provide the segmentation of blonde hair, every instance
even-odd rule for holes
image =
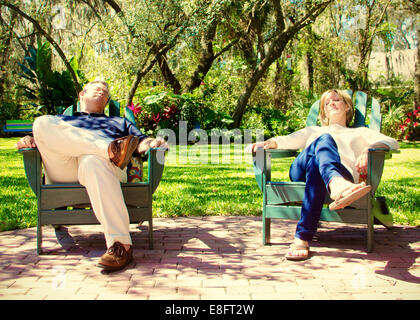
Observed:
[[[325,102],[326,98],[329,94],[334,92],[335,93],[339,95],[343,100],[345,104],[349,107],[349,109],[346,114],[346,126],[349,126],[353,118],[354,114],[354,109],[352,100],[349,94],[346,92],[342,90],[334,89],[330,89],[322,94],[320,101],[320,118],[322,126],[326,126],[329,125],[329,120],[326,116],[324,106],[325,108]]]

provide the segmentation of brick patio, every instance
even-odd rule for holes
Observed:
[[[4,232],[0,233],[0,300],[11,299],[86,299],[91,300],[118,299],[165,300],[171,299],[206,300],[263,300],[361,299],[420,300],[420,228],[403,226],[396,226],[390,231],[381,226],[375,226],[375,251],[369,254],[365,252],[365,230],[363,226],[352,226],[333,223],[322,223],[315,240],[311,245],[311,258],[303,262],[289,262],[284,257],[295,229],[295,221],[275,220],[272,224],[272,246],[262,246],[261,217],[212,217],[154,218],[154,249],[149,251],[147,240],[147,226],[131,226],[134,249],[134,262],[125,270],[109,274],[104,273],[95,265],[106,249],[100,226],[72,226],[64,228],[56,233],[52,227],[45,227],[43,247],[48,253],[39,257],[36,253],[36,228]]]

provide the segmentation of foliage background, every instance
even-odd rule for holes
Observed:
[[[53,93],[61,87],[71,91],[74,85],[75,92],[68,95],[73,98],[57,103],[64,106],[72,104],[77,97],[77,86],[99,77],[110,83],[112,96],[124,105],[141,105],[142,110],[150,109],[147,95],[177,96],[175,103],[177,111],[172,113],[173,119],[167,119],[175,127],[180,118],[191,119],[190,128],[197,122],[202,128],[219,127],[261,128],[267,136],[286,134],[304,126],[304,120],[309,106],[324,90],[335,87],[364,90],[382,101],[385,133],[400,139],[418,140],[417,118],[410,115],[419,105],[419,59],[409,60],[410,74],[404,76],[392,64],[391,53],[409,50],[418,52],[418,2],[409,0],[272,1],[196,0],[191,1],[175,0],[156,1],[152,0],[120,1],[106,0],[50,0],[44,1],[0,0],[0,41],[0,120],[34,117],[38,114],[58,112],[51,107],[45,108],[45,91],[48,87],[37,69],[37,77],[33,80],[23,77],[20,64],[27,65],[30,45],[38,49],[52,41],[51,73],[65,75],[57,81]],[[158,114],[138,115],[139,125],[151,133],[168,124],[161,121],[166,102],[161,99]],[[372,52],[385,53],[386,61],[381,77],[374,77],[369,65]],[[74,70],[76,82],[73,86],[66,83],[71,77]],[[401,128],[411,116],[412,127]],[[31,100],[26,93],[29,88],[34,92]],[[267,69],[256,77],[258,71],[266,65]],[[202,109],[213,110],[203,114]],[[219,121],[213,122],[216,113]],[[249,92],[249,99],[242,99]]]

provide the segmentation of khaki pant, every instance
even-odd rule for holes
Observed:
[[[36,119],[33,126],[33,134],[46,171],[47,183],[79,183],[86,187],[95,215],[102,226],[108,248],[116,241],[126,244],[132,244],[129,232],[129,215],[124,200],[120,184],[127,181],[126,170],[121,170],[110,161],[108,155],[108,146],[112,139],[103,136],[93,131],[75,127],[55,116],[46,115]]]

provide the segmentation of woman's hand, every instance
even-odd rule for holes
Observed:
[[[37,147],[33,137],[28,135],[22,138],[15,144],[15,148],[17,149],[30,148],[35,148]]]
[[[369,149],[374,148],[379,148],[388,149],[389,151],[389,146],[381,142],[377,142],[372,144],[368,147],[364,149],[362,153],[356,160],[355,166],[360,175],[361,180],[366,180],[367,174],[368,157]]]
[[[356,160],[355,166],[361,177],[365,179],[367,175],[368,154],[368,149],[367,149],[363,151],[363,152]]]
[[[257,152],[255,151],[259,148],[268,149],[277,149],[277,143],[273,140],[270,139],[263,142],[258,142],[250,145],[246,147],[245,152],[251,153],[252,152]]]

